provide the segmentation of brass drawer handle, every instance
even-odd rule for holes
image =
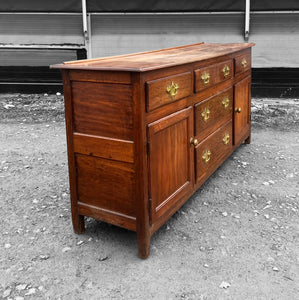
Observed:
[[[222,140],[224,145],[227,145],[229,143],[230,135],[227,133],[226,133],[223,138]]]
[[[229,107],[229,101],[230,103],[229,97],[228,99],[227,97],[222,100],[222,105],[223,105],[225,109]]]
[[[222,70],[224,77],[225,79],[230,73],[230,69],[228,65],[225,65],[223,69]]]
[[[193,136],[190,140],[190,144],[195,146],[196,147],[199,143],[197,139],[194,139]]]
[[[202,117],[205,122],[209,119],[210,115],[210,110],[207,108],[205,108],[203,112],[201,114]]]
[[[211,155],[211,151],[210,150],[206,150],[202,156],[203,161],[206,163],[208,163],[210,161]]]
[[[204,72],[201,77],[202,80],[205,86],[206,85],[210,82],[210,74],[206,72]]]
[[[245,69],[247,65],[247,62],[245,58],[243,58],[241,63],[243,68]]]
[[[241,108],[235,108],[235,112],[237,113],[241,113]]]
[[[170,85],[168,87],[167,85],[166,91],[171,97],[175,97],[173,96],[177,95],[178,90],[179,88],[178,84],[177,84],[172,81]]]

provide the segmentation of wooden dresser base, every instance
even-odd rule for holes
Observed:
[[[149,254],[151,236],[167,221],[231,154],[242,142],[250,143],[251,53],[252,44],[207,44],[198,44],[128,55],[71,62],[53,66],[62,70],[64,90],[72,216],[74,231],[79,234],[84,232],[84,215],[137,232],[138,255],[145,259]]]

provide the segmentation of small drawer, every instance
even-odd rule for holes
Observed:
[[[233,67],[234,67],[233,62],[233,60],[228,60],[221,63],[216,64],[211,66],[199,69],[194,71],[195,73],[195,92],[198,92],[221,82],[229,79],[233,77],[234,72]]]
[[[232,146],[232,121],[230,121],[224,125],[199,144],[196,148],[196,179],[198,183],[203,177],[208,176],[222,163],[227,154],[231,152]]]
[[[233,88],[229,88],[219,94],[205,100],[195,105],[195,136],[199,141],[203,139],[213,132],[218,128],[230,120],[232,120],[233,94]]]
[[[245,53],[245,54],[237,56],[234,60],[235,60],[235,73],[236,75],[251,69],[251,57],[250,53]]]
[[[171,103],[188,96],[192,93],[192,76],[191,72],[184,73],[159,79],[154,80],[146,82],[146,92],[147,110],[148,112],[153,110],[164,105]]]

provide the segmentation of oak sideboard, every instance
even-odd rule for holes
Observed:
[[[243,142],[250,143],[251,53],[252,43],[228,44],[210,44],[201,43],[185,46],[134,54],[61,63],[50,67],[62,69],[64,91],[70,188],[73,229],[77,233],[84,233],[84,215],[137,232],[138,253],[141,258],[145,258],[149,255],[150,239],[154,232],[170,218],[185,202],[230,155]]]

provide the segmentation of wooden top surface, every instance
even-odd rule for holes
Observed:
[[[206,60],[211,58],[225,55],[249,48],[255,45],[252,43],[242,43],[220,44],[208,44],[201,43],[196,44],[153,51],[125,55],[74,61],[51,66],[51,68],[68,69],[95,70],[125,71],[142,72],[178,65],[195,62]]]

